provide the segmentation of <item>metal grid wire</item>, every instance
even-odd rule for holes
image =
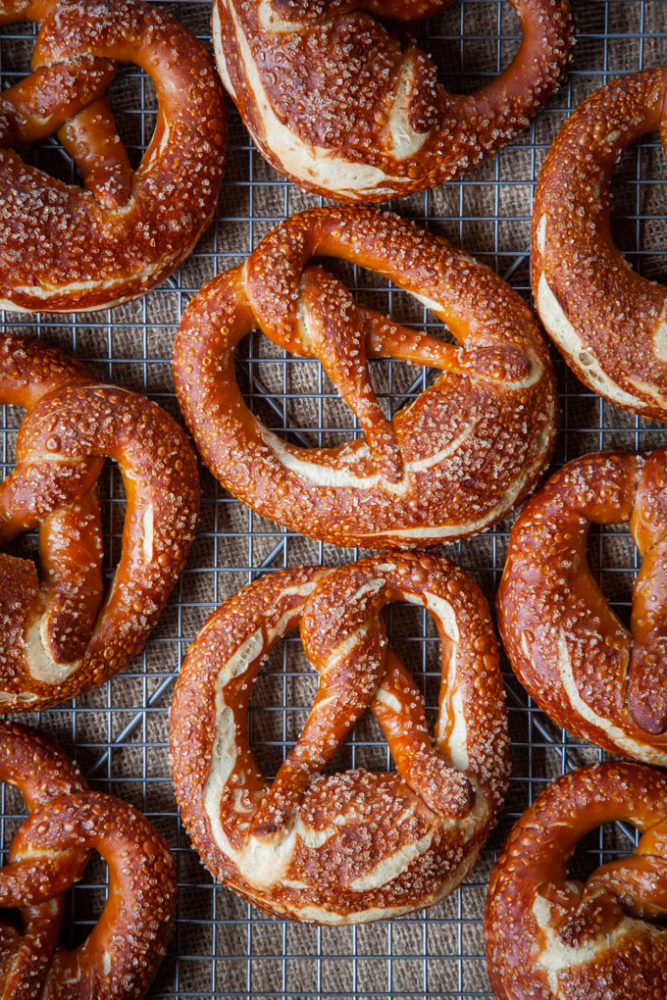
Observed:
[[[341,563],[361,553],[303,539],[252,513],[232,498],[202,469],[204,494],[199,532],[187,567],[147,647],[123,674],[69,705],[25,718],[56,736],[77,758],[93,787],[120,795],[142,810],[166,837],[176,857],[181,887],[177,926],[170,952],[149,994],[151,998],[328,997],[490,998],[483,954],[482,917],[487,878],[497,851],[514,821],[553,776],[601,755],[562,732],[532,705],[505,663],[513,754],[513,773],[505,813],[469,879],[440,906],[393,921],[355,928],[319,928],[271,919],[214,884],[193,853],[179,819],[168,771],[168,711],[174,679],[189,643],[209,614],[226,596],[263,573],[300,562]],[[545,152],[567,114],[607,78],[666,61],[667,5],[663,0],[573,0],[579,36],[568,82],[513,144],[461,181],[403,200],[392,207],[482,258],[527,298],[531,197]],[[170,365],[174,332],[184,308],[203,281],[243,259],[273,225],[295,211],[321,203],[278,176],[255,151],[231,106],[231,133],[225,181],[216,220],[182,269],[143,299],[109,311],[70,318],[4,315],[4,329],[38,337],[76,353],[99,377],[149,394],[177,416]],[[302,443],[333,444],[360,433],[317,363],[291,358],[256,334],[248,339],[238,372],[252,406],[271,427]],[[458,0],[445,14],[426,23],[421,38],[448,72],[442,79],[452,91],[474,90],[506,64],[518,45],[518,20],[505,0]],[[660,255],[667,226],[665,171],[658,139],[651,135],[625,154],[615,179],[614,235],[636,270],[651,278],[667,279]],[[316,683],[294,638],[275,652],[257,683],[251,706],[250,736],[266,775],[274,773],[304,722]],[[649,448],[667,442],[665,429],[620,411],[586,391],[555,356],[564,418],[555,465],[597,448]],[[436,633],[425,613],[395,605],[388,616],[392,640],[422,683],[428,706],[435,707],[438,683]],[[627,621],[637,557],[626,530],[597,532],[590,545],[591,562],[618,613]],[[119,125],[136,163],[151,135],[155,96],[147,78],[130,67],[111,90]],[[445,551],[472,573],[492,603],[503,565],[511,521]],[[444,333],[434,317],[372,274],[342,268],[359,299],[403,321]],[[106,867],[94,861],[70,898],[65,944],[83,940],[105,900]],[[420,391],[431,374],[394,361],[373,363],[375,386],[393,412]],[[364,719],[336,762],[337,766],[388,767],[388,751],[373,720]],[[4,29],[0,40],[1,83],[6,87],[25,73],[32,46],[33,27],[21,24]],[[121,476],[110,466],[104,484],[107,570],[111,570],[119,554],[123,515]],[[631,846],[634,831],[616,827],[589,837],[577,860],[584,870]],[[4,785],[0,791],[0,848],[6,850],[24,810],[20,796]],[[208,4],[185,0],[169,5],[177,16],[208,42]],[[54,140],[27,155],[65,179],[74,178],[73,170]],[[19,412],[3,407],[1,460],[4,472],[12,467]],[[16,551],[35,553],[35,540],[28,537]]]

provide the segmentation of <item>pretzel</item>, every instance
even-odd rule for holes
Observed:
[[[516,823],[491,875],[485,920],[488,971],[496,997],[502,1000],[654,1000],[664,996],[667,985],[667,931],[653,922],[667,917],[667,777],[655,768],[624,763],[606,762],[566,774],[547,788]],[[632,856],[599,867],[584,884],[568,879],[568,864],[579,840],[597,826],[619,820],[637,827],[642,834]]]
[[[453,95],[437,82],[437,65],[411,40],[402,40],[377,17],[401,21],[420,19],[441,12],[452,0],[299,0],[213,0],[212,30],[217,62],[224,83],[257,147],[271,165],[305,189],[346,202],[381,201],[441,184],[472,169],[520,133],[563,78],[573,40],[568,0],[509,0],[521,19],[522,43],[513,61],[497,78],[470,96]]]
[[[308,210],[274,228],[245,263],[208,283],[186,309],[174,345],[174,377],[180,407],[206,464],[229,492],[262,514],[303,534],[340,544],[377,548],[433,545],[477,532],[498,520],[534,486],[551,457],[555,434],[556,400],[551,364],[535,319],[523,301],[493,272],[438,238],[393,215],[359,207]],[[318,357],[338,391],[360,421],[367,437],[336,448],[303,449],[280,439],[247,410],[235,378],[234,355],[237,344],[256,324],[277,345],[304,357]],[[370,309],[357,306],[347,289],[327,272],[307,264],[313,255],[335,256],[375,271],[409,292],[446,323],[461,345],[456,347],[398,324]],[[393,357],[443,370],[439,379],[389,421],[379,406],[370,381],[366,357]]]
[[[447,559],[426,554],[379,555],[333,570],[315,567],[285,569],[254,583],[228,599],[210,618],[193,643],[182,666],[171,709],[172,775],[185,826],[202,860],[216,878],[261,908],[291,919],[338,925],[387,918],[435,903],[452,891],[471,869],[501,807],[508,774],[508,742],[504,695],[495,639],[485,599],[471,579]],[[270,785],[259,772],[247,739],[247,714],[252,682],[269,650],[298,623],[306,655],[319,674],[320,685],[302,734]],[[422,606],[434,617],[441,642],[442,675],[435,743],[431,740],[419,687],[390,647],[380,615],[383,606],[398,599]],[[373,773],[360,769],[326,776],[320,773],[360,716],[370,708],[381,726],[398,773]]]
[[[604,452],[574,460],[556,473],[525,507],[512,530],[507,561],[498,593],[499,623],[506,651],[519,679],[539,705],[558,724],[613,753],[667,766],[667,509],[667,449],[644,454]],[[631,629],[629,633],[611,610],[589,570],[586,558],[586,539],[590,523],[611,524],[627,521],[643,561],[634,585]]]
[[[610,184],[614,168],[623,151],[644,133],[661,129],[665,145],[664,107],[667,96],[667,66],[614,80],[587,99],[565,123],[546,157],[536,191],[532,232],[532,290],[543,324],[577,377],[590,389],[624,409],[663,421],[667,418],[667,288],[636,275],[612,241],[610,229]]]
[[[102,309],[141,295],[167,277],[188,255],[213,217],[221,182],[226,135],[226,119],[221,88],[210,55],[188,30],[153,4],[132,0],[0,0],[0,24],[28,19],[39,24],[31,76],[0,93],[0,210],[3,220],[0,238],[0,309],[63,312]],[[159,103],[155,132],[138,168],[133,172],[105,95],[120,61],[131,61],[146,70],[154,83]],[[85,189],[60,182],[25,162],[13,151],[55,134],[80,170]]]
[[[55,745],[30,728],[0,722],[0,779],[19,787],[31,812],[13,840],[7,865],[0,869],[0,907],[21,907],[23,933],[0,922],[0,978],[3,1000],[54,1000],[67,997],[71,1000],[132,1000],[143,996],[165,954],[175,911],[176,879],[173,861],[166,843],[140,813],[116,797],[90,792],[77,767]],[[81,878],[92,849],[97,849],[108,863],[110,882],[108,901],[94,929],[79,947],[69,952],[57,946],[64,909],[61,894]]]
[[[31,562],[0,552],[0,711],[5,712],[36,710],[62,702],[94,687],[125,666],[146,641],[185,562],[195,528],[199,498],[199,484],[195,457],[182,429],[160,407],[137,394],[117,387],[100,385],[84,368],[57,351],[24,339],[5,335],[0,340],[0,401],[28,409],[17,438],[17,466],[0,486],[0,547],[25,531],[40,527],[42,582]],[[121,555],[105,602],[101,572],[102,536],[96,484],[106,456],[118,462],[123,478],[127,500]]]

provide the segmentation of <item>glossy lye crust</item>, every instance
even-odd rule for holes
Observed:
[[[667,416],[667,289],[636,274],[612,242],[610,230],[610,181],[621,152],[644,133],[660,130],[665,144],[665,102],[667,95],[667,68],[661,67],[617,79],[593,94],[568,119],[549,150],[536,189],[532,227],[532,281],[534,298],[544,326],[575,373],[588,388],[623,408],[663,422]]]
[[[78,0],[0,0],[0,24],[29,19],[39,23],[31,76],[0,93],[0,308],[52,312],[100,309],[140,295],[164,279],[187,257],[213,216],[221,182],[226,136],[226,119],[222,90],[211,57],[193,35],[156,5],[136,0],[98,0],[93,4]],[[105,95],[120,62],[133,62],[145,69],[154,83],[159,104],[155,133],[136,172],[132,170]],[[55,133],[82,173],[85,187],[62,183],[23,161],[15,151]]]
[[[450,94],[438,83],[436,64],[413,42],[399,40],[405,25],[390,27],[386,21],[411,22],[441,12],[452,0],[367,0],[306,0],[297,4],[287,0],[213,0],[212,29],[218,66],[225,84],[258,148],[273,167],[303,187],[342,201],[361,202],[381,201],[437,185],[468,171],[515,137],[559,84],[569,59],[572,31],[568,0],[509,0],[521,19],[522,43],[511,65],[497,78],[470,97]]]
[[[83,367],[60,352],[21,337],[0,336],[0,401],[28,409],[18,434],[16,467],[0,485],[0,546],[6,545],[23,532],[40,527],[41,579],[33,562],[0,552],[0,712],[35,710],[55,705],[95,686],[124,667],[144,645],[185,562],[195,530],[199,501],[199,482],[195,455],[182,429],[159,406],[134,392],[98,383]],[[121,555],[105,600],[101,570],[102,534],[96,484],[106,456],[116,460],[122,473],[127,501]]]
[[[306,535],[344,545],[402,548],[434,545],[475,533],[500,519],[533,488],[551,458],[556,433],[557,405],[552,367],[537,321],[522,299],[490,270],[451,245],[399,217],[370,207],[319,208],[291,217],[274,229],[245,263],[208,283],[186,309],[174,345],[174,376],[179,405],[207,466],[233,495],[263,515]],[[248,410],[235,379],[234,358],[237,343],[257,325],[276,344],[299,356],[318,357],[342,397],[358,417],[367,437],[335,448],[302,449],[277,437]],[[342,258],[381,274],[416,297],[446,324],[459,343],[455,346],[402,326],[370,309],[358,306],[344,285],[323,269],[308,264],[317,255]],[[403,359],[443,371],[433,385],[388,421],[373,392],[366,359],[373,356]]]
[[[7,1000],[136,1000],[143,997],[165,954],[175,913],[177,876],[167,844],[143,816],[125,802],[113,796],[90,792],[76,766],[56,744],[28,727],[0,722],[0,781],[10,783],[22,792],[30,813],[12,841],[7,864],[0,869],[0,907],[20,907],[23,927],[19,933],[10,923],[0,922],[0,989]],[[64,913],[63,893],[80,880],[94,848],[107,862],[110,880],[109,897],[97,923],[83,943],[71,952],[57,946]]]
[[[667,776],[657,769],[633,764],[607,762],[568,773],[549,787],[515,825],[491,875],[485,920],[488,971],[497,1000],[662,1000],[667,994],[667,932],[662,923],[667,915]],[[642,835],[634,853],[599,867],[584,884],[568,880],[569,861],[579,840],[598,826],[618,820],[637,827]]]
[[[559,725],[615,754],[667,766],[667,449],[644,454],[613,452],[588,455],[567,464],[528,502],[512,530],[508,555],[498,594],[498,619],[504,645],[518,678],[544,711]],[[627,521],[643,561],[634,585],[630,633],[614,615],[586,563],[586,539],[590,523],[613,524]]]
[[[266,577],[227,599],[199,632],[182,666],[171,708],[172,773],[183,820],[197,852],[214,876],[244,897],[268,911],[287,918],[329,924],[355,923],[390,917],[438,902],[459,884],[472,867],[500,809],[508,777],[508,734],[498,651],[486,601],[473,581],[447,559],[426,554],[384,554],[333,570],[319,567],[285,569]],[[248,742],[247,715],[252,683],[271,647],[298,624],[307,657],[320,675],[320,685],[302,734],[270,784],[259,771]],[[399,599],[423,606],[434,616],[441,643],[442,677],[435,737],[431,738],[419,687],[389,645],[380,612],[385,605]],[[384,731],[398,773],[380,773],[357,770],[325,775],[321,773],[357,720],[369,708]]]

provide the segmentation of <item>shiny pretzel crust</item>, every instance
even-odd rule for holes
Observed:
[[[438,0],[417,4],[410,0],[371,0],[367,3],[332,0],[294,4],[284,0],[213,0],[212,29],[218,67],[225,84],[257,146],[272,166],[304,188],[348,203],[381,201],[443,183],[475,166],[517,135],[562,80],[573,37],[568,0],[510,0],[521,20],[522,43],[513,63],[495,80],[471,96],[454,96],[437,83],[437,69],[430,57],[413,44],[404,42],[376,16],[405,20],[422,18],[442,10],[452,0]]]
[[[40,23],[31,77],[0,95],[0,304],[3,309],[54,312],[87,311],[104,308],[141,295],[164,279],[189,254],[213,216],[220,187],[226,139],[226,120],[222,91],[210,56],[189,31],[155,5],[136,0],[36,0],[20,5],[0,0],[0,24],[29,18]],[[132,61],[147,70],[155,86],[159,104],[155,133],[136,172],[132,171],[106,99],[106,87],[115,74],[117,61]],[[14,150],[55,132],[80,167],[86,188],[64,184],[23,161]]]
[[[665,919],[667,895],[667,777],[657,769],[631,764],[607,762],[568,773],[549,787],[515,825],[491,875],[485,920],[487,962],[491,983],[498,1000],[654,1000],[667,996],[667,931],[651,919]],[[585,885],[568,879],[568,863],[578,841],[597,826],[619,820],[637,827],[643,834],[633,856],[613,861],[594,872]]]
[[[536,319],[518,295],[494,273],[459,250],[394,215],[367,207],[314,209],[288,219],[269,234],[245,264],[211,281],[194,299],[184,314],[174,346],[174,375],[179,404],[206,464],[232,494],[262,514],[303,534],[343,545],[402,548],[435,545],[478,532],[501,518],[532,489],[549,462],[555,440],[557,409],[553,372]],[[249,411],[238,388],[234,366],[235,346],[255,325],[280,346],[297,355],[319,358],[343,398],[359,417],[367,438],[334,448],[303,449],[280,439]],[[455,346],[403,327],[368,309],[357,307],[348,290],[327,272],[308,265],[314,255],[339,257],[377,272],[409,292],[447,324],[461,346]],[[365,359],[372,355],[414,361],[442,371],[433,385],[388,421],[374,396]]]
[[[395,916],[437,902],[454,889],[471,869],[500,809],[508,775],[507,722],[495,640],[485,600],[472,580],[445,558],[419,554],[382,554],[336,570],[315,567],[283,570],[255,583],[228,599],[211,617],[191,647],[181,669],[171,709],[172,774],[185,825],[202,860],[217,879],[266,910],[291,919],[329,924],[357,923]],[[247,739],[247,710],[252,682],[272,645],[299,623],[306,654],[320,675],[320,686],[301,736],[270,785],[258,771]],[[388,645],[380,614],[384,605],[398,599],[421,605],[434,617],[442,644],[442,679],[434,742],[430,737],[419,688]],[[326,776],[321,772],[357,719],[370,707],[385,733],[398,773],[372,773],[361,769]]]
[[[131,391],[98,384],[82,367],[58,351],[19,337],[0,338],[0,400],[28,409],[17,438],[17,466],[0,485],[0,545],[5,545],[22,532],[40,526],[41,581],[34,563],[0,552],[0,711],[9,713],[53,706],[97,685],[124,667],[146,641],[185,562],[195,528],[199,499],[199,483],[195,456],[181,428],[159,406]],[[127,502],[120,559],[105,601],[101,574],[102,538],[96,483],[106,456],[116,460],[123,476]]]
[[[0,779],[21,789],[31,813],[12,840],[8,863],[0,869],[0,907],[20,907],[24,926],[21,934],[9,925],[0,922],[0,982],[5,1000],[139,1000],[143,997],[165,953],[175,912],[176,875],[167,844],[138,811],[114,796],[90,792],[77,767],[57,745],[28,727],[0,722]],[[63,911],[62,893],[81,879],[93,848],[107,860],[110,878],[109,897],[102,914],[85,941],[71,952],[57,946]]]
[[[534,298],[543,324],[577,377],[592,390],[622,408],[664,422],[667,414],[667,291],[663,286],[638,276],[612,242],[610,227],[610,184],[614,168],[624,150],[644,133],[659,129],[665,149],[665,103],[667,96],[667,68],[661,67],[617,79],[594,93],[568,119],[549,150],[536,188],[532,232],[532,281]]]
[[[610,752],[656,764],[667,765],[667,493],[667,451],[660,449],[651,453],[602,453],[585,456],[566,465],[527,503],[512,531],[507,560],[498,594],[498,617],[502,638],[515,673],[534,699],[556,723]],[[630,633],[611,610],[586,564],[586,539],[590,523],[610,524],[628,522],[643,561],[634,586]]]

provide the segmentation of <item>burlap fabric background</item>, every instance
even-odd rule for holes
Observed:
[[[203,469],[204,496],[199,532],[186,570],[145,651],[126,672],[92,694],[29,720],[58,737],[76,756],[94,787],[123,796],[145,812],[165,835],[176,855],[181,886],[177,928],[169,955],[150,994],[151,998],[267,997],[488,997],[481,927],[486,881],[497,849],[515,819],[549,779],[568,767],[598,758],[598,751],[581,746],[534,709],[507,670],[508,702],[513,740],[513,776],[505,813],[473,875],[458,892],[430,912],[358,929],[324,929],[286,924],[263,915],[213,883],[190,848],[179,819],[167,768],[168,710],[173,681],[190,640],[221,599],[265,571],[302,562],[341,563],[360,554],[290,535],[232,500]],[[394,208],[461,245],[491,265],[523,294],[528,295],[531,193],[546,149],[569,110],[610,76],[663,62],[667,51],[667,3],[663,0],[573,0],[579,36],[569,81],[517,141],[464,180],[396,204]],[[183,309],[204,280],[238,262],[279,219],[320,201],[280,179],[252,148],[233,110],[226,175],[216,220],[182,270],[145,298],[109,312],[66,318],[4,316],[5,327],[75,351],[102,378],[149,394],[176,415],[170,364],[173,335]],[[348,410],[338,400],[318,365],[288,357],[255,334],[245,345],[238,375],[254,408],[273,427],[301,442],[337,442],[356,433]],[[474,89],[507,62],[517,45],[517,19],[505,0],[456,0],[449,12],[423,26],[424,41],[446,69],[442,79],[452,91]],[[614,233],[634,266],[646,276],[667,279],[661,256],[667,225],[663,155],[655,135],[627,154],[617,173]],[[302,726],[316,684],[294,637],[277,651],[255,687],[250,734],[265,773],[272,774]],[[589,395],[556,358],[563,410],[557,463],[601,447],[651,448],[667,440],[663,428],[638,420]],[[433,625],[415,610],[394,606],[388,618],[397,649],[421,679],[429,706],[436,704],[438,649]],[[616,609],[627,620],[637,554],[624,531],[610,531],[591,538],[591,561]],[[129,69],[112,87],[121,128],[136,162],[152,130],[153,92],[148,80]],[[509,522],[446,551],[472,573],[492,601],[504,560]],[[362,300],[405,321],[440,329],[423,309],[370,274],[340,268]],[[104,901],[105,865],[97,861],[71,896],[66,944],[82,940]],[[407,365],[374,364],[376,385],[394,411],[425,384],[426,374]],[[364,720],[335,765],[386,768],[387,751],[372,720]],[[0,55],[4,87],[25,71],[32,45],[30,26],[19,25],[3,31]],[[121,479],[111,466],[104,477],[108,568],[118,557],[124,510]],[[610,829],[589,840],[576,863],[583,870],[629,844],[622,831]],[[208,4],[185,1],[171,5],[174,12],[203,38],[208,38]],[[20,798],[3,788],[0,844],[6,849],[23,809]],[[26,154],[67,179],[71,169],[56,144]],[[18,413],[4,408],[2,463],[11,468]],[[34,541],[26,538],[15,551],[34,551]]]

